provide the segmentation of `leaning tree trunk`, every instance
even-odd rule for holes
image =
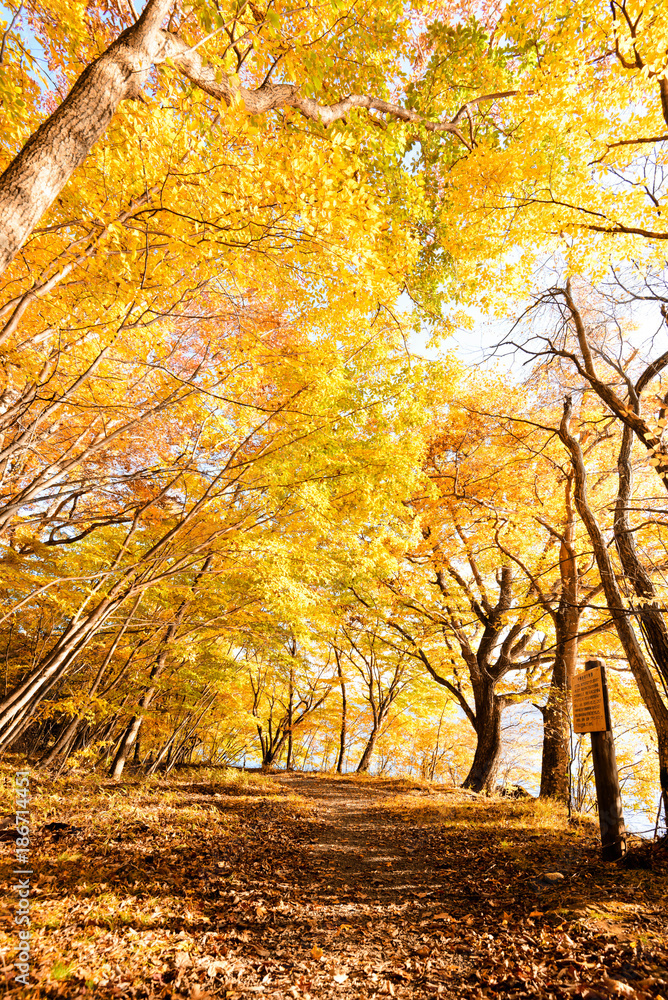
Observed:
[[[67,660],[60,668],[44,678],[30,689],[30,699],[25,699],[20,709],[13,716],[9,713],[9,721],[0,726],[0,751],[15,744],[32,723],[34,714],[41,703],[59,683],[64,675],[71,660]]]
[[[67,757],[81,726],[85,723],[85,718],[80,715],[74,715],[70,721],[58,738],[52,747],[43,758],[39,765],[42,767],[49,767],[60,753]]]
[[[48,767],[52,764],[60,752],[66,757],[70,751],[81,727],[86,722],[83,713],[74,716],[55,742],[53,747],[45,756],[41,762],[41,766]],[[100,666],[89,690],[87,698],[89,703],[96,695],[115,652],[137,609],[141,598],[137,598],[135,605],[114,638],[109,649]],[[105,693],[112,689],[113,685],[108,686]]]
[[[119,584],[120,597],[113,593],[102,599],[83,621],[72,621],[42,662],[10,692],[0,704],[0,749],[10,744],[18,723],[33,714],[46,695],[63,676],[92,639],[106,619],[123,603],[127,596]]]
[[[378,731],[377,727],[374,727],[371,732],[368,739],[361,758],[356,769],[357,773],[368,773],[378,736]]]
[[[146,762],[144,766],[146,775],[151,777],[158,769],[164,760],[171,752],[175,743],[192,718],[192,713],[188,713],[180,723],[178,723],[172,734],[164,744],[158,753],[154,761],[150,763]]]
[[[138,739],[144,716],[150,707],[158,689],[156,685],[151,685],[142,695],[138,704],[139,713],[133,716],[127,726],[116,751],[110,771],[110,778],[120,779],[128,758]],[[155,680],[162,672],[166,664],[166,651],[165,649],[154,665],[149,676],[150,681]]]
[[[372,756],[384,722],[387,717],[389,706],[381,702],[380,709],[374,708],[374,719],[372,728],[361,758],[356,769],[356,773],[368,773],[371,764]]]
[[[203,694],[198,701],[198,705],[204,697],[205,704],[203,709],[193,722],[192,722],[193,712],[189,713],[188,717],[188,721],[192,723],[188,729],[186,735],[182,740],[172,758],[165,766],[165,774],[167,774],[178,762],[188,741],[192,739],[202,741],[196,736],[195,731],[204,716],[215,701],[215,694],[209,695],[208,684]],[[194,743],[190,749],[190,758],[189,763],[192,763],[192,753],[197,743]]]
[[[635,612],[648,647],[658,670],[664,689],[668,691],[668,631],[661,606],[657,599],[656,589],[648,572],[639,560],[628,518],[628,508],[632,487],[631,453],[633,434],[631,428],[625,426],[618,461],[619,487],[615,509],[614,534],[616,544],[625,575],[638,599]]]
[[[139,713],[130,720],[125,733],[116,753],[109,776],[117,780],[121,777],[126,761],[138,737],[144,715],[150,706],[157,690],[157,686],[152,684],[145,690],[139,701]],[[167,659],[170,647],[176,638],[190,600],[186,598],[181,603],[160,644],[157,656],[149,675],[149,681],[153,682],[162,674],[167,664]],[[213,558],[209,555],[195,577],[192,587],[193,592],[202,578],[208,571]]]
[[[623,603],[605,539],[588,501],[586,486],[586,471],[583,454],[578,441],[570,434],[569,423],[572,406],[569,396],[564,405],[564,411],[559,432],[562,441],[570,452],[574,467],[576,484],[575,495],[576,507],[590,538],[609,611],[643,701],[649,712],[656,730],[659,761],[659,778],[665,813],[668,818],[668,708],[662,699],[631,623],[629,614]]]
[[[150,0],[137,23],[122,33],[102,55],[84,70],[66,99],[31,137],[0,178],[0,274],[4,271],[74,172],[107,129],[121,101],[130,98],[139,98],[153,63],[163,52],[166,43],[160,28],[171,6],[171,0]]]
[[[110,772],[110,778],[119,779],[122,774],[129,755],[137,739],[143,720],[143,715],[137,715],[132,718],[127,726],[118,746],[112,765]],[[154,692],[156,688],[152,688],[142,696],[142,703],[146,700],[147,704],[141,704],[141,708],[147,708]],[[146,694],[150,694],[150,698],[146,699]]]

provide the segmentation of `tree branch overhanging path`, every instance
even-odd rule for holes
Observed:
[[[241,101],[249,115],[264,115],[273,110],[293,108],[307,119],[327,127],[356,109],[374,111],[394,119],[422,126],[431,132],[452,135],[469,150],[472,146],[460,129],[460,123],[469,120],[472,108],[518,94],[511,90],[477,96],[466,102],[450,120],[432,121],[415,111],[371,95],[351,94],[331,104],[320,103],[302,93],[302,84],[274,83],[267,77],[257,89],[249,89],[219,68],[206,63],[195,46],[190,46],[181,36],[162,28],[173,0],[150,0],[137,22],[122,33],[97,60],[86,67],[61,105],[36,131],[0,177],[0,273],[4,272],[74,172],[84,161],[99,138],[105,133],[120,103],[125,100],[144,101],[143,91],[153,67],[169,62],[197,88],[228,106]]]

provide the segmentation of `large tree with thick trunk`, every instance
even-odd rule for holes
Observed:
[[[541,661],[534,656],[536,631],[531,612],[531,606],[509,623],[509,613],[517,599],[517,589],[512,566],[507,560],[496,573],[497,598],[492,602],[489,583],[477,597],[473,594],[470,584],[453,564],[436,571],[435,582],[440,594],[440,604],[429,610],[422,608],[422,615],[440,623],[443,638],[454,666],[461,657],[465,670],[455,668],[450,678],[437,662],[432,652],[403,626],[395,622],[395,626],[413,646],[414,654],[420,659],[433,679],[451,693],[476,733],[474,757],[462,787],[476,791],[494,791],[502,749],[502,713],[509,705],[529,698],[532,693],[527,679]],[[528,675],[524,690],[498,690],[503,681],[512,673]],[[475,559],[470,552],[467,557],[476,567],[476,575],[481,579]],[[419,609],[414,602],[410,610],[414,616]],[[459,655],[453,655],[457,646]]]

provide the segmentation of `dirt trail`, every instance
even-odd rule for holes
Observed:
[[[349,900],[366,899],[378,904],[410,903],[416,893],[435,893],[440,887],[434,883],[434,873],[430,865],[425,866],[417,847],[411,845],[411,831],[403,830],[392,822],[392,814],[387,811],[387,803],[397,799],[397,782],[376,782],[363,785],[348,784],[339,780],[293,774],[276,777],[277,783],[312,802],[316,808],[315,839],[310,848],[310,874],[320,888],[335,890],[332,897],[339,900],[343,894]],[[425,798],[429,793],[416,789],[404,794],[414,798]]]
[[[281,773],[270,776],[192,773],[156,783],[89,783],[85,790],[72,778],[71,794],[59,784],[57,817],[52,792],[45,787],[43,811],[38,797],[32,850],[34,926],[31,960],[37,991],[18,994],[26,997],[158,1000],[334,1000],[401,998],[580,998],[668,999],[667,921],[668,853],[638,859],[654,870],[601,865],[594,827],[569,828],[558,813],[532,801],[489,800],[456,790],[425,788],[412,782]],[[5,990],[12,995],[13,900],[0,901],[0,946],[6,940]],[[0,843],[8,859],[13,845]]]
[[[280,862],[284,894],[272,925],[264,927],[263,944],[279,962],[289,959],[281,989],[269,995],[319,998],[384,997],[556,997],[668,996],[665,944],[665,876],[658,879],[652,900],[647,898],[647,873],[600,866],[595,840],[539,828],[528,819],[534,803],[490,803],[460,791],[440,796],[390,780],[356,784],[350,781],[293,774],[273,777],[277,784],[313,803],[314,815],[289,850],[289,868]],[[646,942],[637,943],[641,928]]]

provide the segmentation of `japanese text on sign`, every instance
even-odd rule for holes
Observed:
[[[602,672],[602,667],[599,663],[597,666],[575,676],[573,680],[572,698],[573,712],[573,728],[576,733],[595,732],[603,731],[607,729]]]

